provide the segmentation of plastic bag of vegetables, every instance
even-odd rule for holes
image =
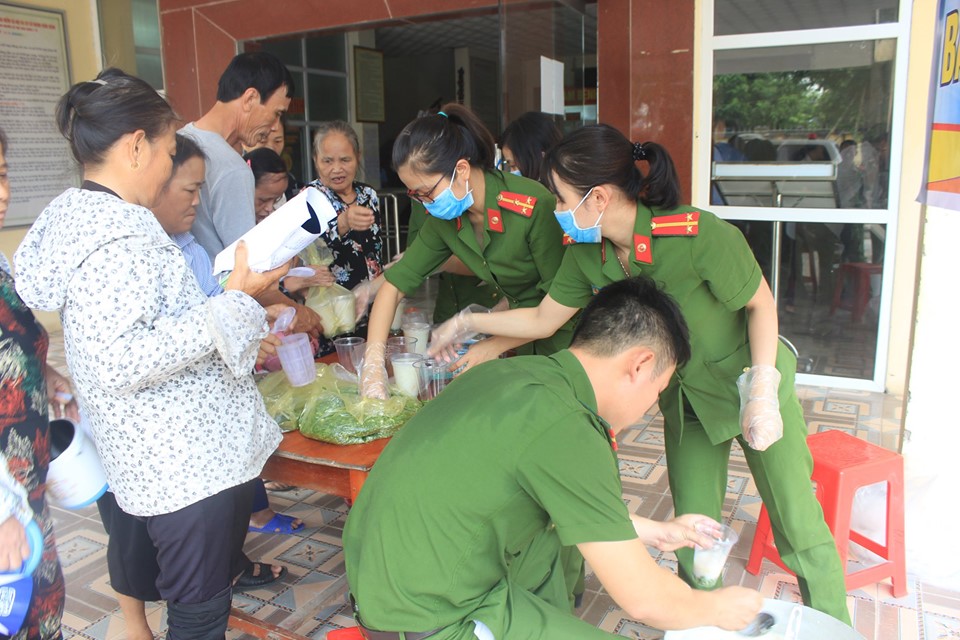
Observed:
[[[346,385],[341,382],[339,390],[332,390],[316,395],[305,406],[300,418],[300,431],[305,437],[341,445],[358,444],[391,436],[420,408],[421,403],[415,399],[398,395],[385,400],[358,397],[355,385]]]
[[[282,431],[292,431],[298,429],[301,415],[307,402],[317,395],[332,389],[336,390],[337,383],[332,370],[326,364],[316,364],[318,374],[316,379],[310,384],[300,387],[292,387],[282,371],[270,373],[257,382],[258,388],[263,396],[265,407],[269,415],[276,420]]]
[[[320,315],[325,336],[331,337],[354,331],[356,324],[355,298],[352,292],[339,285],[334,284],[326,287],[311,287],[304,303]]]

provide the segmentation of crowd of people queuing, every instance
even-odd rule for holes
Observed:
[[[797,575],[805,603],[849,623],[840,560],[809,483],[812,464],[794,384],[795,359],[779,342],[776,308],[768,285],[740,232],[713,214],[682,203],[676,172],[666,148],[654,142],[634,144],[608,125],[586,126],[565,136],[546,114],[524,113],[496,140],[471,110],[455,103],[408,123],[393,147],[392,164],[414,205],[408,249],[390,266],[382,262],[381,213],[375,188],[359,180],[361,141],[348,122],[334,121],[317,126],[312,147],[316,179],[300,184],[283,161],[283,123],[295,85],[287,68],[268,52],[236,55],[219,80],[215,105],[185,126],[164,98],[143,81],[113,68],[70,88],[58,105],[55,119],[82,171],[82,184],[57,196],[40,214],[15,254],[16,274],[0,259],[0,551],[0,570],[15,569],[27,555],[24,528],[35,521],[44,533],[44,552],[28,621],[17,637],[59,638],[65,590],[45,495],[49,412],[86,417],[111,488],[97,503],[109,535],[108,570],[132,638],[150,638],[143,601],[166,600],[169,638],[224,638],[233,592],[283,579],[285,567],[252,561],[242,551],[247,532],[292,533],[304,522],[271,510],[261,471],[281,439],[254,382],[253,370],[277,353],[269,325],[286,306],[296,309],[293,330],[315,337],[318,356],[332,349],[319,316],[303,302],[303,291],[337,284],[353,291],[370,319],[356,328],[368,341],[358,386],[366,398],[388,398],[385,346],[398,305],[434,273],[445,278],[430,354],[457,361],[459,377],[406,425],[387,447],[349,516],[343,542],[354,613],[367,637],[504,638],[610,637],[573,616],[587,563],[616,602],[646,623],[666,629],[711,624],[734,630],[745,626],[760,608],[760,594],[740,587],[692,586],[693,546],[709,546],[721,515],[731,443],[738,440],[769,512],[780,556]],[[261,274],[248,268],[246,245],[237,243],[234,271],[217,279],[211,261],[303,188],[322,190],[336,212],[318,241],[330,255],[329,264],[310,264],[314,276],[285,275],[291,264]],[[629,515],[621,500],[615,437],[658,401],[664,415],[667,464],[676,517],[661,523]],[[59,312],[72,384],[45,363],[47,338],[29,309]],[[679,577],[657,566],[644,545],[678,553]],[[7,140],[0,131],[0,224],[7,205]],[[457,354],[458,343],[474,333],[489,336]]]

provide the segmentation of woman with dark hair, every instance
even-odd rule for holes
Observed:
[[[654,278],[679,303],[690,328],[692,358],[678,370],[660,396],[669,478],[676,514],[699,513],[719,519],[725,493],[729,452],[734,438],[740,444],[771,519],[780,556],[797,575],[804,602],[849,624],[844,579],[833,537],[824,522],[822,510],[810,488],[812,459],[806,444],[807,429],[794,386],[796,359],[778,340],[778,321],[773,296],[747,243],[738,229],[711,213],[680,204],[679,182],[672,160],[665,149],[657,143],[632,144],[614,128],[597,124],[572,133],[545,155],[544,167],[549,186],[557,196],[556,219],[576,244],[569,249],[547,295],[538,307],[488,314],[462,313],[436,331],[432,351],[448,352],[457,336],[468,330],[529,340],[549,334],[571,318],[604,285],[639,273]],[[690,549],[677,551],[680,575],[691,584],[693,555]],[[649,171],[644,175],[637,163],[646,163]]]
[[[0,572],[16,572],[30,554],[25,528],[34,522],[39,528],[43,538],[42,561],[33,574],[33,592],[21,630],[11,637],[21,640],[30,639],[53,640],[62,637],[61,626],[65,594],[64,580],[57,552],[53,523],[46,499],[46,478],[51,454],[48,416],[51,408],[57,417],[68,417],[76,423],[79,418],[70,383],[46,362],[48,343],[47,332],[17,294],[9,263],[0,252],[0,397]],[[5,132],[0,128],[0,228],[2,228],[9,201],[8,168],[6,158],[8,143]]]
[[[229,617],[232,580],[239,575],[265,570],[258,562],[252,566],[241,553],[251,509],[253,485],[266,459],[281,440],[279,429],[267,413],[251,375],[261,339],[267,334],[266,313],[253,297],[274,286],[284,268],[261,274],[249,271],[244,244],[237,249],[236,266],[224,285],[225,293],[207,299],[181,253],[150,211],[171,175],[177,117],[165,100],[144,81],[110,68],[92,81],[75,84],[57,105],[57,123],[83,170],[84,183],[57,196],[40,215],[17,252],[19,294],[33,307],[60,313],[68,362],[83,412],[90,424],[113,493],[121,510],[143,519],[156,550],[160,572],[155,586],[167,602],[169,638],[222,639]]]
[[[393,163],[411,198],[423,204],[429,214],[418,236],[399,261],[383,274],[386,281],[378,291],[370,316],[366,356],[361,377],[364,396],[386,396],[386,378],[383,366],[386,339],[400,299],[413,291],[452,256],[458,257],[471,273],[497,288],[498,299],[506,299],[511,308],[535,307],[549,287],[563,256],[562,234],[550,217],[555,200],[543,186],[531,180],[494,170],[494,141],[475,114],[459,104],[450,104],[439,113],[414,120],[399,135],[393,150]],[[475,343],[461,360],[461,364],[476,364],[496,357],[505,351],[529,341],[495,338]],[[553,332],[526,348],[526,352],[548,354],[568,345],[571,335],[569,327]]]
[[[289,182],[286,166],[281,157],[272,149],[265,147],[260,147],[249,151],[242,156],[253,172],[255,183],[255,219],[257,223],[269,216],[282,201]]]
[[[500,166],[502,170],[542,182],[541,167],[546,151],[561,141],[562,133],[551,116],[545,113],[532,111],[523,114],[508,125],[501,135],[500,144],[502,157]]]
[[[338,215],[335,231],[325,242],[334,256],[330,267],[337,284],[351,290],[364,281],[374,281],[383,271],[380,232],[382,221],[377,194],[373,187],[357,180],[360,158],[360,144],[357,134],[349,124],[343,121],[337,120],[319,124],[314,135],[313,157],[318,177],[311,185],[326,188],[334,196],[332,202]]]

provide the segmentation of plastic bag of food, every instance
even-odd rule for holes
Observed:
[[[276,420],[283,432],[298,430],[300,418],[305,406],[314,396],[336,388],[337,383],[333,373],[327,365],[318,362],[317,366],[317,378],[310,384],[300,387],[292,387],[284,373],[280,371],[269,374],[258,381],[258,388],[263,396],[265,407],[269,415]]]
[[[325,242],[322,238],[317,238],[314,242],[309,245],[298,254],[301,260],[304,265],[310,265],[329,266],[333,261],[333,254]]]
[[[312,287],[305,299],[305,304],[316,312],[321,318],[324,333],[328,338],[353,331],[356,326],[356,320],[355,301],[353,293],[341,286],[335,284],[327,287]]]
[[[358,444],[391,436],[420,408],[421,403],[415,399],[398,395],[385,400],[359,397],[355,385],[348,385],[341,382],[338,389],[318,394],[307,403],[300,418],[300,431],[305,437],[341,445]]]

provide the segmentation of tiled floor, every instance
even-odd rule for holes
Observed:
[[[275,509],[302,518],[308,526],[293,536],[250,534],[246,549],[253,559],[272,560],[287,566],[290,572],[278,583],[234,597],[234,604],[250,614],[312,638],[323,639],[329,630],[352,624],[346,604],[341,532],[349,510],[341,499],[301,489],[270,496]],[[105,560],[106,538],[94,507],[76,512],[55,510],[59,550],[67,580],[67,603],[64,621],[66,637],[111,640],[125,637],[123,621],[108,582]],[[893,600],[888,584],[879,584],[848,594],[848,603],[856,629],[869,640],[960,638],[960,593],[937,589],[911,578],[909,596]],[[811,432],[838,428],[894,450],[899,444],[901,399],[880,394],[805,387],[799,390]],[[631,511],[661,520],[671,516],[672,510],[664,465],[662,423],[657,415],[648,415],[643,423],[621,434],[619,452],[625,499]],[[761,503],[740,452],[735,447],[731,460],[724,519],[742,534],[726,570],[725,582],[757,588],[767,597],[800,601],[795,580],[767,561],[759,577],[746,573],[745,566]],[[588,590],[580,614],[585,620],[620,636],[644,639],[661,638],[663,633],[628,619],[593,579],[588,581]],[[157,634],[165,630],[165,608],[150,603],[147,616]],[[657,560],[665,567],[675,566],[673,554],[662,554]],[[55,347],[50,356],[54,363],[62,362],[62,352]],[[243,639],[244,635],[231,630],[229,637]]]

